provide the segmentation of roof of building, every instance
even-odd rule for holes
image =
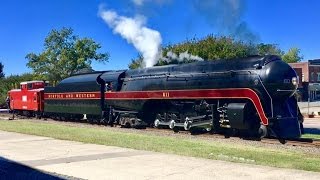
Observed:
[[[313,59],[315,60],[310,60],[308,61],[310,65],[320,65],[320,59]]]

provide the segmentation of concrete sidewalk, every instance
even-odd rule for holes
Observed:
[[[290,180],[297,179],[320,180],[320,173],[309,172],[296,170],[274,168],[261,166],[202,159],[142,151],[123,148],[81,143],[69,141],[57,140],[51,138],[34,136],[8,132],[0,131],[0,157],[15,161],[32,167],[41,170],[86,179],[224,179],[246,179],[286,179]]]

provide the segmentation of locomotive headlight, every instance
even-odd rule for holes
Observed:
[[[298,84],[298,80],[297,77],[292,77],[292,83],[293,85],[297,85]]]

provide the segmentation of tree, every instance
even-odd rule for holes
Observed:
[[[287,53],[286,53],[282,56],[282,60],[288,63],[292,63],[299,62],[304,58],[302,57],[304,56],[300,55],[300,49],[295,47],[293,47],[289,49]]]
[[[37,76],[44,77],[48,80],[53,81],[59,81],[63,79],[84,68],[91,68],[91,64],[93,60],[100,62],[107,62],[109,58],[109,53],[100,53],[96,52],[101,48],[100,44],[89,38],[80,38],[73,34],[73,30],[70,28],[62,28],[61,30],[57,30],[53,29],[48,35],[45,39],[44,46],[44,51],[39,54],[34,53],[30,53],[25,56],[28,61],[27,66],[33,69],[35,75]]]
[[[251,44],[245,43],[241,41],[238,41],[231,37],[221,36],[223,37],[217,37],[212,35],[208,35],[207,37],[200,39],[193,38],[184,42],[173,45],[168,45],[162,48],[162,58],[160,58],[156,66],[171,64],[175,64],[188,63],[196,61],[188,58],[180,60],[175,59],[167,60],[166,56],[168,52],[177,56],[178,56],[182,53],[187,53],[194,56],[207,60],[228,59],[244,57],[255,54],[255,47]],[[138,57],[140,58],[134,60],[129,64],[129,68],[134,68],[141,67],[143,61],[143,57]]]
[[[224,36],[220,37],[211,35],[209,35],[204,38],[200,39],[194,38],[190,40],[172,45],[168,45],[162,48],[162,57],[160,57],[156,66],[159,66],[171,64],[177,64],[188,63],[193,62],[198,60],[189,58],[185,59],[180,58],[181,53],[187,53],[197,57],[201,58],[206,61],[216,60],[221,59],[227,59],[240,58],[247,57],[253,55],[277,55],[283,58],[284,61],[289,62],[297,62],[301,61],[302,57],[300,54],[300,49],[296,48],[291,48],[286,54],[279,48],[277,44],[270,44],[260,43],[258,44],[246,43],[242,41],[236,40],[233,38]],[[143,58],[140,54],[137,59],[133,59],[129,65],[129,69],[142,68],[143,66]],[[171,56],[168,58],[168,54]]]
[[[231,37],[221,36],[223,37],[217,37],[212,35],[208,35],[207,37],[200,39],[192,39],[185,42],[174,45],[170,45],[162,49],[165,55],[169,50],[177,54],[184,52],[187,52],[195,56],[198,56],[206,60],[229,59],[233,58],[244,57],[254,54],[253,44],[248,44],[241,41],[238,41]]]
[[[4,75],[3,70],[4,66],[0,61],[0,79],[4,77]]]
[[[260,55],[276,55],[281,56],[285,53],[275,44],[267,44],[261,43],[256,45],[257,54]]]
[[[1,79],[0,77],[0,85],[1,83],[0,90],[0,107],[1,105],[1,104],[5,103],[5,101],[7,94],[9,90],[19,88],[20,83],[24,81],[37,80],[37,79],[34,75],[29,73],[24,73],[26,74],[18,75],[11,75],[3,78]]]
[[[132,59],[130,64],[127,66],[131,69],[135,69],[142,68],[143,66],[143,57],[140,53],[137,58],[138,59]]]

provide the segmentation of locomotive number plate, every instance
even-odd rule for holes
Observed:
[[[170,93],[168,92],[163,92],[163,97],[170,97]]]

